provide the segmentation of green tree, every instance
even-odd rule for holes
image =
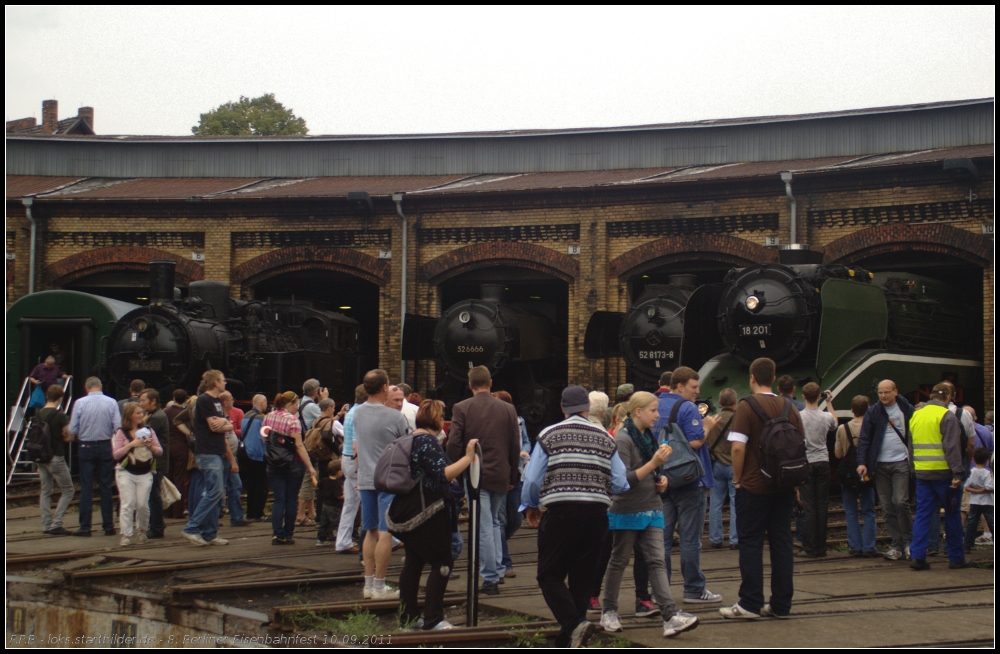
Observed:
[[[201,114],[199,124],[192,127],[192,134],[200,136],[232,135],[237,136],[265,136],[307,134],[308,130],[305,119],[299,117],[276,100],[273,92],[253,99],[241,96],[238,102],[230,102],[223,104],[207,113]]]

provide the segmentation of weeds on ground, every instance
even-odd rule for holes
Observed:
[[[609,639],[599,638],[594,638],[588,646],[590,648],[630,648],[636,645],[622,636],[615,636]]]
[[[539,631],[532,632],[527,632],[516,634],[513,640],[515,647],[529,647],[544,646],[547,641],[546,637]]]
[[[418,621],[417,619],[409,620],[404,617],[402,604],[397,608],[396,615],[396,622],[399,630],[401,631],[414,628]]]
[[[352,612],[341,618],[318,613],[314,610],[308,609],[292,615],[288,618],[297,629],[314,630],[344,636],[360,638],[383,631],[376,615],[364,610]]]
[[[536,620],[530,616],[515,612],[511,612],[500,616],[497,621],[502,625],[517,625],[534,621]]]

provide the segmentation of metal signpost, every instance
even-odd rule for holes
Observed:
[[[480,492],[482,457],[482,451],[480,446],[477,442],[475,449],[475,456],[468,470],[467,483],[469,502],[468,574],[467,587],[467,626],[472,627],[478,625],[478,571],[480,560],[479,542],[480,524]]]

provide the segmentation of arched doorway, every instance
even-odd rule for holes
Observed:
[[[379,367],[379,316],[380,294],[378,285],[347,273],[321,269],[305,269],[273,275],[256,283],[249,287],[249,296],[256,300],[281,299],[293,299],[297,302],[316,308],[341,313],[358,321],[360,328],[358,332],[361,371]]]

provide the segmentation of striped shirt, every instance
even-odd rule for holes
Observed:
[[[278,409],[268,414],[264,417],[262,425],[270,427],[272,430],[290,435],[295,434],[301,434],[301,426],[297,417],[291,414],[284,409]]]

